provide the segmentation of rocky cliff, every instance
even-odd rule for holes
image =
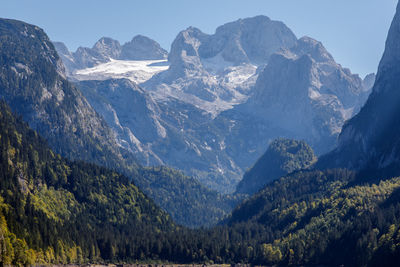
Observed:
[[[399,47],[400,41],[400,4],[399,4],[388,35],[384,54],[380,62],[376,79],[372,92],[365,105],[358,114],[344,125],[342,132],[339,138],[339,145],[335,150],[321,159],[319,165],[321,167],[345,167],[353,169],[367,169],[367,173],[373,174],[377,170],[386,170],[389,175],[399,175],[399,170],[398,166],[400,161],[400,122],[399,118],[400,110],[399,106],[400,98],[399,82],[400,68],[400,51]]]

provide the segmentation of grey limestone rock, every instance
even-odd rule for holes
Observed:
[[[150,60],[165,59],[169,53],[164,49],[155,41],[145,36],[141,35],[137,35],[129,42],[125,43],[122,47],[121,53],[118,58],[124,60]]]
[[[120,43],[116,40],[106,37],[102,37],[101,39],[96,42],[92,48],[92,50],[96,51],[97,53],[101,55],[105,58],[110,58],[117,59],[120,57],[122,48],[121,47]]]

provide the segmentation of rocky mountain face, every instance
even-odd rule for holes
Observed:
[[[1,60],[0,65],[0,97],[11,106],[14,111],[21,115],[28,124],[43,135],[55,151],[71,159],[79,159],[97,163],[110,167],[119,166],[122,156],[117,145],[113,134],[102,117],[97,114],[78,89],[66,80],[63,65],[47,35],[38,27],[17,21],[2,19],[0,23]],[[104,159],[100,156],[93,156],[97,153],[103,155],[109,154],[109,160]]]
[[[126,60],[157,60],[166,59],[168,54],[166,50],[161,47],[157,42],[145,36],[141,35],[137,35],[129,42],[125,43],[122,47],[121,54],[117,57],[113,57],[111,58]]]
[[[222,192],[232,192],[244,173],[265,151],[271,141],[279,137],[293,138],[307,141],[319,155],[334,148],[343,123],[358,111],[367,98],[375,77],[371,74],[363,80],[338,64],[320,42],[307,37],[299,39],[282,23],[270,20],[265,15],[228,23],[218,28],[214,34],[208,35],[193,27],[180,32],[172,44],[167,65],[155,71],[163,62],[135,67],[128,71],[128,61],[120,60],[117,69],[115,62],[100,64],[93,68],[78,71],[74,77],[81,81],[79,86],[96,111],[104,116],[116,135],[118,143],[131,151],[145,164],[164,164],[175,167],[196,178],[204,184]],[[124,75],[111,73],[110,68],[126,71]],[[138,70],[145,70],[152,73],[138,78]],[[84,80],[105,80],[110,78],[125,78],[131,80],[91,81]],[[147,129],[150,134],[143,134],[143,129]]]
[[[370,91],[368,86],[375,75],[370,75],[364,82],[356,75],[351,74],[349,70],[343,68],[333,60],[333,58],[320,43],[307,37],[297,40],[296,45],[289,49],[283,50],[272,55],[267,66],[260,67],[258,78],[250,96],[247,101],[221,113],[212,121],[212,125],[218,129],[220,133],[224,133],[221,141],[227,146],[224,150],[229,158],[233,162],[243,171],[250,167],[264,154],[266,149],[273,140],[279,137],[292,138],[307,141],[318,155],[326,152],[334,147],[342,125],[358,111]]]
[[[385,51],[379,66],[375,84],[373,88],[372,92],[365,105],[357,115],[344,125],[342,132],[339,138],[339,145],[335,150],[321,159],[318,165],[321,167],[345,167],[353,169],[367,169],[370,174],[375,170],[380,170],[382,176],[382,170],[387,170],[388,174],[393,175],[399,175],[400,147],[399,137],[400,123],[399,117],[400,111],[399,104],[400,98],[399,84],[400,64],[400,51],[399,47],[400,39],[400,5],[398,5],[396,14],[390,28],[386,43]]]
[[[73,54],[69,51],[65,44],[61,42],[53,42],[53,44],[55,48],[65,67],[65,72],[67,76],[71,75],[71,71],[77,68]]]
[[[163,126],[157,123],[158,108],[144,91],[129,81],[122,81],[118,88],[115,82],[111,81],[98,88],[90,87],[91,90],[79,90],[65,78],[64,67],[47,35],[40,28],[19,21],[0,19],[0,97],[34,129],[45,138],[52,149],[70,160],[81,160],[116,170],[130,178],[146,195],[155,200],[157,205],[170,213],[172,218],[178,223],[193,227],[214,224],[235,206],[235,200],[226,198],[202,185],[198,181],[179,172],[166,168],[150,168],[142,167],[132,153],[134,145],[123,143],[123,137],[135,143],[135,138],[122,124],[139,126],[133,133],[144,142],[150,139],[162,138],[164,134]],[[110,120],[116,109],[118,113],[120,122]],[[92,96],[101,99],[103,93],[104,103],[92,101]],[[141,112],[144,107],[147,112],[144,116]],[[126,110],[126,115],[120,112]],[[87,100],[82,92],[88,96]],[[126,99],[125,105],[122,99]]]
[[[172,97],[193,105],[215,115],[222,111],[230,108],[235,104],[241,103],[247,98],[250,89],[256,79],[257,66],[267,63],[270,55],[282,48],[289,48],[295,44],[297,37],[281,22],[273,21],[263,15],[253,18],[243,19],[223,25],[216,30],[215,34],[209,35],[196,28],[192,27],[180,32],[172,44],[168,59],[170,67],[167,71],[158,74],[142,85],[148,90],[154,91],[157,98]]]
[[[98,113],[102,115],[113,129],[119,144],[131,151],[147,165],[166,164],[184,170],[187,174],[196,176],[201,182],[213,188],[218,188],[222,191],[233,191],[234,187],[241,177],[242,172],[226,153],[223,137],[219,131],[219,126],[213,125],[213,117],[221,110],[229,108],[235,103],[243,102],[246,98],[251,84],[255,84],[257,64],[261,61],[265,63],[269,55],[284,46],[292,46],[296,39],[293,33],[282,23],[272,21],[265,17],[258,17],[250,19],[240,20],[220,27],[214,35],[209,36],[194,28],[181,32],[173,43],[169,57],[169,69],[159,75],[164,76],[178,76],[183,73],[197,73],[193,80],[186,81],[191,77],[184,75],[178,78],[180,83],[185,84],[191,83],[192,91],[171,98],[167,90],[151,90],[151,85],[157,78],[142,85],[148,90],[143,90],[134,83],[124,80],[96,81],[81,81],[79,86],[86,97]],[[194,52],[185,47],[193,35],[205,43]],[[245,51],[246,59],[238,54],[235,60],[229,49],[237,42],[238,50]],[[211,82],[214,91],[209,94],[204,92],[204,82]],[[250,44],[249,36],[254,39],[259,34],[266,35],[255,44]],[[149,42],[144,38],[134,38],[130,44]],[[93,80],[93,71],[90,78],[82,76],[82,70],[80,80]],[[122,48],[121,55],[128,59],[134,59],[125,55]],[[204,98],[200,104],[196,104],[198,97]],[[233,31],[236,36],[234,40],[229,36]],[[218,52],[214,46],[222,42],[223,46],[219,45]],[[219,81],[214,82],[218,71]],[[95,46],[106,41],[101,39]],[[159,88],[164,85],[157,85],[153,88]],[[97,69],[105,65],[98,65]],[[238,83],[242,88],[237,87]]]
[[[79,83],[79,87],[86,98],[91,104],[107,122],[114,132],[119,145],[132,152],[140,159],[148,165],[160,165],[164,163],[151,149],[152,142],[165,138],[167,134],[165,129],[160,122],[160,118],[161,110],[151,97],[140,87],[129,80],[123,79],[112,79],[104,81],[83,81]]]
[[[119,58],[122,50],[122,48],[119,42],[118,41],[111,38],[105,37],[103,37],[97,41],[94,45],[92,49],[92,50],[100,55],[105,59],[109,59],[111,58],[115,59]]]
[[[221,135],[216,127],[210,124],[212,120],[211,115],[187,103],[177,100],[171,100],[167,102],[158,102],[146,91],[131,81],[124,79],[116,79],[103,81],[81,81],[78,85],[84,95],[95,109],[102,115],[113,130],[118,144],[132,152],[140,160],[147,165],[162,165],[175,166],[190,175],[197,177],[202,183],[214,188],[228,188],[232,186],[231,177],[235,177],[237,182],[240,178],[241,171],[227,156]]]
[[[359,110],[371,90],[363,85],[370,85],[338,64],[334,60],[321,43],[307,37],[303,37],[297,41],[295,46],[288,50],[281,51],[271,56],[269,63],[265,68],[261,70],[251,96],[244,104],[236,106],[232,109],[222,113],[220,117],[236,121],[232,129],[239,127],[245,129],[260,129],[251,131],[233,133],[232,141],[243,134],[248,135],[245,139],[248,151],[264,149],[267,140],[279,136],[306,140],[315,150],[317,154],[327,152],[335,146],[337,137],[345,121],[353,116]],[[255,154],[260,155],[261,150]],[[258,142],[252,140],[263,140]],[[373,75],[367,78],[372,79]]]
[[[273,141],[269,146],[266,152],[254,165],[250,170],[245,173],[243,178],[237,186],[236,193],[252,195],[264,187],[268,183],[288,174],[298,170],[303,170],[308,168],[317,161],[317,159],[311,147],[305,142],[282,138]]]

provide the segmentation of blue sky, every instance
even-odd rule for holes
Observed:
[[[136,34],[142,34],[153,38],[168,50],[178,32],[190,26],[195,26],[207,33],[213,33],[218,26],[230,21],[262,14],[268,16],[272,19],[283,21],[299,37],[306,35],[321,41],[336,60],[340,64],[363,76],[368,73],[375,72],[384,49],[384,44],[389,27],[395,11],[397,0],[240,0],[203,0],[199,1],[185,0],[119,0],[115,1],[105,0],[70,0],[66,1],[44,0],[37,1],[27,0],[1,0],[0,9],[0,17],[18,19],[40,26],[45,30],[52,40],[63,41],[71,50],[75,50],[78,46],[92,46],[101,36],[107,36],[118,40],[123,43],[129,40]]]

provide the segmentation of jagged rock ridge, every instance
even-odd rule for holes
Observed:
[[[143,35],[137,35],[130,41],[122,45],[118,41],[108,37],[103,37],[96,42],[92,48],[80,47],[74,52],[70,52],[63,42],[53,42],[56,48],[65,65],[68,77],[72,80],[90,80],[114,78],[129,78],[136,82],[142,82],[148,80],[156,73],[167,68],[165,64],[168,52],[161,47],[157,42]],[[97,65],[100,69],[96,69]]]

